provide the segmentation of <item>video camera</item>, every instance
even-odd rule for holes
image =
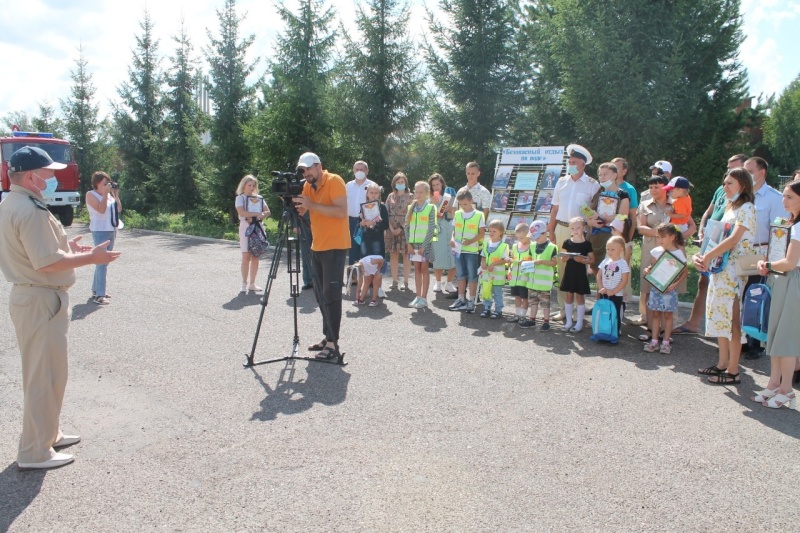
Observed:
[[[302,194],[303,189],[305,182],[302,169],[298,168],[295,172],[289,172],[271,171],[273,177],[272,184],[272,192],[277,195],[283,197],[293,197]]]

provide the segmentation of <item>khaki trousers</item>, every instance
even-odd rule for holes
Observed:
[[[562,225],[556,224],[555,231],[556,244],[560,253],[562,244],[571,237],[570,228]],[[559,290],[557,293],[557,298],[560,309],[562,313],[564,309],[564,303],[566,299],[566,293]],[[559,286],[564,272],[559,271]]]
[[[61,436],[59,429],[59,420],[68,374],[68,329],[70,317],[69,298],[66,291],[37,287],[15,286],[11,290],[9,304],[11,318],[15,328],[21,355],[24,399],[23,426],[18,452],[18,463],[36,463],[50,460],[55,453],[52,446]]]

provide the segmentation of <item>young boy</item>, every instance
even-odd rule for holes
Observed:
[[[692,201],[689,192],[691,184],[687,178],[680,176],[672,179],[663,189],[668,192],[671,199],[671,206],[666,210],[670,215],[670,222],[676,225],[682,233],[688,231],[688,222],[692,212]]]
[[[479,254],[482,241],[486,232],[484,214],[474,208],[471,192],[461,190],[456,197],[460,209],[455,212],[453,224],[454,229],[450,244],[455,257],[457,279],[458,283],[458,299],[448,309],[471,313],[475,312],[475,299],[477,292]],[[467,286],[469,286],[469,294],[471,298],[467,299]]]
[[[529,233],[529,226],[524,223],[519,223],[515,229],[515,236],[517,241],[513,246],[510,253],[510,277],[509,282],[510,290],[510,294],[515,297],[515,314],[508,318],[508,322],[518,322],[524,319],[527,313],[528,307],[528,289],[527,285],[529,280],[529,275],[521,270],[521,263],[524,261],[532,261],[531,244]]]
[[[530,239],[536,243],[531,245],[531,253],[534,269],[529,275],[528,282],[528,291],[530,318],[519,320],[519,326],[523,328],[530,328],[535,326],[535,321],[539,306],[541,304],[544,319],[540,328],[544,332],[550,329],[549,321],[550,311],[550,298],[555,276],[555,269],[557,262],[558,247],[548,239],[547,225],[542,221],[536,220],[530,225]]]
[[[613,303],[617,312],[617,323],[618,335],[621,335],[621,326],[623,295],[624,288],[630,277],[630,268],[624,258],[625,242],[621,236],[612,236],[606,244],[606,257],[599,265],[596,279],[598,290],[598,298],[603,295],[607,296]]]
[[[496,219],[489,222],[489,239],[484,241],[481,256],[481,268],[485,275],[492,282],[492,300],[483,300],[484,309],[480,317],[496,319],[502,316],[502,310],[504,306],[503,297],[503,286],[507,283],[506,268],[509,257],[509,245],[503,241],[505,226],[502,221]],[[492,301],[494,305],[494,311],[492,311]]]

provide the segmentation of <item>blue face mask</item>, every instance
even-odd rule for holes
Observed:
[[[406,185],[404,184],[396,184],[396,189],[399,191],[403,191],[406,189]]]
[[[613,179],[608,181],[600,182],[600,185],[605,189],[611,187],[614,183]]]
[[[574,175],[578,174],[578,169],[576,165],[568,165],[568,169],[567,170],[569,175]]]
[[[58,186],[58,181],[56,177],[52,177],[45,180],[46,188],[42,192],[42,196],[51,196],[55,193]]]
[[[730,199],[729,197],[729,201],[732,203],[737,201],[740,195],[740,193],[735,193]]]

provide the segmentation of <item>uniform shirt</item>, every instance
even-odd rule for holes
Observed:
[[[769,226],[777,217],[784,218],[788,218],[788,214],[785,210],[782,203],[782,194],[767,184],[765,182],[755,193],[755,201],[757,224],[756,240],[755,245],[767,245],[769,240]]]
[[[361,213],[361,204],[366,203],[366,191],[367,187],[377,185],[372,181],[366,178],[363,183],[359,185],[354,179],[346,184],[346,191],[348,203],[348,217],[360,217]]]
[[[312,237],[311,249],[315,251],[340,250],[349,250],[351,246],[349,228],[349,222],[347,218],[338,218],[327,216],[315,210],[309,210],[311,223]],[[345,183],[341,177],[323,170],[322,176],[315,190],[307,181],[303,188],[303,195],[308,196],[311,202],[327,206],[333,206],[333,200],[347,195]]]
[[[594,179],[583,173],[578,180],[573,180],[570,175],[560,178],[556,184],[553,195],[552,205],[558,206],[557,220],[567,223],[573,218],[582,216],[580,209],[583,205],[590,205],[593,197],[600,190],[600,184]]]
[[[0,269],[9,282],[16,284],[57,287],[70,287],[76,282],[74,269],[48,273],[37,271],[61,260],[70,251],[66,234],[63,227],[48,210],[40,198],[26,188],[12,184],[10,190],[0,205]]]
[[[479,183],[475,183],[477,184],[471,188],[467,184],[457,192],[467,191],[471,193],[473,204],[478,211],[489,210],[492,202],[492,196],[491,192]]]

